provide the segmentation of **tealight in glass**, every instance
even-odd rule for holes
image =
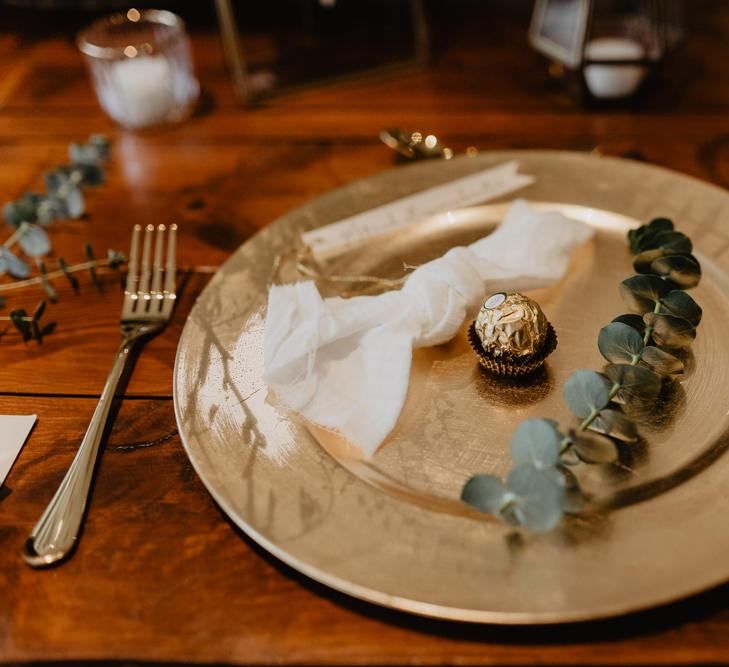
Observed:
[[[101,19],[80,34],[77,41],[79,48],[86,58],[100,105],[111,118],[124,127],[136,129],[182,120],[190,114],[198,98],[199,85],[194,73],[188,40],[182,19],[168,11],[131,9],[125,14],[117,14]]]

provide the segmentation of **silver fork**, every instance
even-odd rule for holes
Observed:
[[[88,428],[77,453],[59,488],[36,525],[25,545],[23,555],[26,562],[34,567],[46,567],[69,555],[75,545],[82,524],[100,444],[119,382],[134,347],[142,341],[162,331],[170,319],[176,297],[176,227],[173,223],[168,231],[166,259],[163,265],[163,250],[166,229],[165,225],[154,226],[149,224],[145,230],[142,246],[140,272],[139,249],[141,226],[137,225],[133,229],[126,287],[120,321],[122,341]],[[153,263],[150,267],[150,256],[154,237]]]

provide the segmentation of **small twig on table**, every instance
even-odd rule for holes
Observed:
[[[70,273],[85,271],[94,268],[102,268],[114,265],[119,265],[118,261],[113,262],[107,258],[103,260],[93,260],[70,266],[67,266],[65,270],[61,269],[49,272],[45,274],[45,279],[50,279],[63,277]],[[0,292],[4,292],[29,286],[42,284],[43,280],[42,276],[35,277],[17,281],[10,283],[0,284]]]

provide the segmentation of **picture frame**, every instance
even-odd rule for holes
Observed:
[[[578,68],[582,60],[582,52],[591,10],[591,2],[587,0],[536,0],[529,31],[529,39],[533,48],[557,62],[561,63],[570,69]]]
[[[429,31],[422,0],[271,0],[254,6],[243,2],[234,5],[233,0],[215,0],[222,45],[237,97],[243,104],[253,104],[264,98],[314,86],[334,84],[358,79],[384,76],[404,68],[424,66],[429,56]],[[255,35],[255,24],[268,14],[269,19],[265,44],[263,34]],[[377,44],[377,49],[365,48],[372,43]]]

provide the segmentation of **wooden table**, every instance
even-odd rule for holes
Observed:
[[[88,193],[88,219],[57,223],[52,229],[55,252],[70,261],[82,258],[83,242],[126,250],[131,224],[177,221],[182,229],[179,250],[185,278],[183,295],[170,328],[148,345],[138,362],[102,458],[83,539],[72,560],[50,571],[31,571],[20,559],[21,546],[66,471],[85,429],[118,342],[119,281],[108,274],[100,293],[85,279],[79,297],[59,282],[60,299],[45,316],[59,325],[43,344],[23,344],[13,332],[0,340],[0,414],[37,414],[40,420],[0,493],[0,659],[6,662],[70,660],[324,664],[668,664],[729,661],[729,587],[717,589],[671,607],[605,623],[540,629],[459,626],[393,613],[346,598],[305,579],[261,551],[227,521],[195,475],[180,444],[173,415],[171,381],[176,344],[188,310],[215,267],[246,238],[284,212],[327,190],[393,166],[393,155],[375,139],[380,128],[399,125],[435,131],[455,149],[530,148],[593,150],[643,159],[723,185],[729,184],[729,13],[717,3],[691,3],[693,38],[632,108],[585,112],[546,78],[544,64],[525,46],[526,2],[490,20],[476,3],[458,3],[446,12],[433,3],[436,51],[431,68],[387,80],[299,93],[250,111],[236,107],[215,34],[204,30],[194,35],[194,54],[206,95],[201,113],[183,125],[148,134],[132,134],[114,127],[98,108],[81,61],[65,29],[30,32],[22,11],[0,10],[0,193],[4,201],[42,185],[42,171],[65,160],[67,144],[93,131],[108,133],[114,146],[107,184]],[[6,307],[33,307],[43,293],[31,290],[11,294]]]

